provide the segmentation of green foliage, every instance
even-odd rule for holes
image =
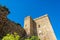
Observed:
[[[31,39],[32,40],[38,40],[40,39],[36,36],[32,36]]]
[[[38,40],[40,39],[36,36],[32,36],[29,38],[21,38],[15,31],[14,34],[8,34],[1,39],[4,40]]]
[[[32,36],[31,38],[24,39],[27,40],[38,40],[40,39],[36,36]]]
[[[31,40],[28,38],[26,39],[24,40]]]
[[[1,39],[4,40],[19,40],[20,38],[19,34],[18,36],[17,33],[14,33],[14,35],[12,34],[8,34]]]

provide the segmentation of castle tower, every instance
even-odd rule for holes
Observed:
[[[52,27],[48,17],[48,15],[43,15],[45,16],[42,16],[38,18],[34,19],[34,20],[36,23],[37,31],[38,37],[42,40],[57,40]]]
[[[37,36],[42,40],[57,40],[52,27],[48,17],[48,15],[43,15],[45,16],[42,16],[33,20],[30,16],[27,16],[24,21],[24,28],[28,36],[34,36],[32,35]]]
[[[34,22],[30,16],[27,16],[24,21],[24,28],[27,34],[27,36],[30,36],[28,37],[35,35],[37,35],[36,31],[37,32],[36,30],[34,33],[34,29],[37,30],[35,27],[36,27],[36,23]]]

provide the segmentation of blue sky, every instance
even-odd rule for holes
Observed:
[[[0,4],[3,5],[5,5],[8,9],[9,7],[10,13],[7,17],[11,20],[17,23],[20,23],[23,27],[24,23],[24,18],[29,15],[29,17],[30,15],[33,19],[43,15],[47,13],[50,19],[52,25],[55,33],[58,40],[60,40],[60,0],[0,0]]]

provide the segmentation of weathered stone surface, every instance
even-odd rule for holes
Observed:
[[[33,36],[37,36],[42,40],[57,40],[57,39],[54,33],[53,29],[49,20],[48,15],[43,15],[45,16],[42,16],[33,20],[30,16],[27,16],[24,21],[24,28],[26,32],[28,37],[32,36],[35,35]]]

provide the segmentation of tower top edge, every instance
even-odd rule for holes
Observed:
[[[48,14],[46,14],[44,15],[34,19],[32,20],[36,20],[41,18],[48,17]]]
[[[23,19],[31,18],[31,16],[27,16]]]

